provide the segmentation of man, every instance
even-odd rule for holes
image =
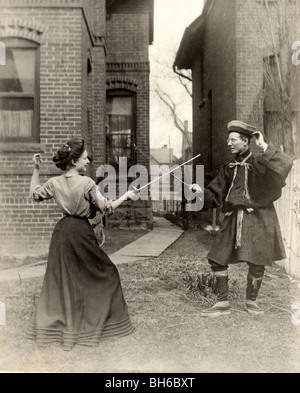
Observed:
[[[222,206],[222,210],[225,215],[223,223],[207,256],[212,269],[216,276],[217,302],[212,308],[202,310],[201,315],[205,317],[212,317],[229,314],[231,309],[228,300],[228,265],[232,263],[245,262],[249,265],[247,280],[246,301],[246,309],[251,314],[263,314],[263,310],[258,306],[256,301],[263,278],[265,267],[274,261],[286,258],[277,215],[273,204],[281,195],[281,190],[285,185],[285,181],[292,166],[293,162],[291,158],[265,141],[263,135],[254,127],[243,122],[235,120],[228,124],[228,145],[235,159],[223,166],[216,177],[207,187],[204,192],[204,208],[214,208]],[[252,138],[255,138],[255,143],[262,151],[262,155],[255,155],[250,151],[249,146]],[[192,189],[198,193],[203,193],[199,185],[193,185]]]

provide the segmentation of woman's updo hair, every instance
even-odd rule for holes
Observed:
[[[72,160],[76,161],[81,157],[84,152],[86,148],[85,141],[81,138],[77,137],[72,139],[62,146],[57,152],[53,158],[53,162],[55,163],[56,167],[60,168],[61,170],[65,170],[70,166],[72,165]]]

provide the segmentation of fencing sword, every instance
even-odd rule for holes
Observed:
[[[144,189],[148,187],[152,184],[171,174],[174,176],[184,184],[189,187],[192,185],[189,185],[174,175],[173,172],[182,167],[193,161],[201,156],[201,154],[198,154],[198,155],[180,165],[173,169],[172,169],[166,173],[159,177],[153,180],[140,188],[137,189],[137,188],[133,186],[133,188],[135,192],[139,192]]]
[[[138,151],[145,157],[148,159],[150,159],[150,155],[152,160],[153,158],[159,166],[160,165],[158,161],[150,154],[149,155],[149,156],[143,151],[134,144],[134,148]],[[172,172],[171,171],[171,175],[178,180],[183,184],[188,187],[192,186],[190,185],[192,184],[188,184],[181,179]],[[135,188],[134,186],[135,191],[139,191]],[[194,158],[195,160],[198,156]],[[175,170],[178,168],[173,169]],[[181,164],[184,165],[186,164]]]

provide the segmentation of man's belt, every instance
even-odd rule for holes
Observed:
[[[243,225],[244,213],[246,211],[250,214],[255,210],[251,208],[239,208],[236,210],[232,211],[225,214],[225,217],[229,217],[235,212],[237,212],[237,217],[236,234],[236,238],[235,249],[237,249],[241,247],[242,243],[242,229]]]

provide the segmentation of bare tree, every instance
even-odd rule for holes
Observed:
[[[175,126],[182,134],[184,140],[187,145],[191,145],[191,141],[186,129],[185,122],[186,121],[182,120],[178,113],[176,104],[169,93],[168,93],[158,86],[157,86],[154,92],[159,99],[168,109],[173,120]]]
[[[299,116],[299,102],[296,101],[299,99],[299,69],[293,64],[292,59],[293,53],[292,49],[293,43],[299,36],[300,28],[299,17],[300,13],[299,0],[278,0],[271,3],[267,0],[262,1],[258,4],[249,0],[252,7],[259,7],[255,20],[252,21],[255,30],[264,43],[269,55],[264,58],[264,84],[261,98],[263,102],[258,105],[260,111],[262,107],[265,112],[265,125],[266,131],[271,140],[282,145],[285,152],[299,159],[299,127],[297,133],[297,124],[296,117]]]
[[[192,74],[190,70],[181,72],[179,72],[173,68],[167,60],[164,61],[157,58],[153,58],[153,62],[155,62],[157,73],[155,80],[155,85],[153,86],[152,93],[164,106],[168,111],[176,129],[180,131],[186,144],[191,146],[191,140],[187,132],[185,121],[186,119],[180,114],[179,105],[175,98],[178,96],[178,91],[180,91],[180,102],[186,100],[190,100],[192,106]],[[174,50],[174,55],[169,57],[173,60],[176,52]],[[177,94],[173,94],[176,89]]]

